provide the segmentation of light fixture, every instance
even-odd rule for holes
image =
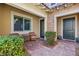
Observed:
[[[63,5],[66,7],[68,7],[68,4]]]
[[[56,7],[57,10],[59,10],[59,7]]]

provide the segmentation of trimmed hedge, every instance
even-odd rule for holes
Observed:
[[[57,42],[55,40],[56,36],[56,32],[48,32],[50,31],[46,32],[46,35],[45,33],[48,45],[53,45]]]
[[[0,55],[5,56],[22,56],[26,55],[24,48],[24,40],[21,36],[11,35],[3,35],[5,36],[0,36]]]

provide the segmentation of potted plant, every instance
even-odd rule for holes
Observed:
[[[47,31],[45,34],[48,45],[55,45],[56,43],[56,32]]]

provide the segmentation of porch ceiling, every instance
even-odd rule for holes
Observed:
[[[41,3],[36,6],[39,6],[40,4],[41,8],[42,9],[47,12],[54,12],[56,10],[60,10],[62,7],[62,9],[65,8],[70,7],[76,4],[74,3]]]
[[[34,11],[36,10],[33,8],[30,9],[28,5],[28,8],[27,5],[30,4],[35,5],[36,3],[35,4],[31,3],[5,3],[6,4],[19,9],[29,13],[37,16],[41,18],[47,17],[47,16],[46,12],[42,13],[38,11]],[[32,6],[31,5],[31,7],[32,7]],[[35,8],[36,8],[36,7],[35,6]],[[39,7],[38,8],[39,10]]]
[[[39,9],[43,11],[42,12],[54,12],[54,11],[66,8],[70,7],[78,3],[28,3],[34,5],[35,6]],[[34,10],[29,9],[29,6],[26,11],[23,7],[22,9],[22,6],[18,4],[14,4],[6,3],[7,4],[18,8],[31,13],[41,17],[46,17],[44,13],[44,16],[43,13],[40,13],[39,11],[39,13]],[[25,2],[25,4],[26,4],[26,3]],[[26,8],[26,7],[25,6],[25,8]],[[35,12],[34,13],[34,11],[35,11]]]
[[[50,9],[60,6],[66,4],[64,3],[41,3],[46,6]]]

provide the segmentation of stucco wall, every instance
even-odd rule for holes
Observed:
[[[62,22],[61,24],[62,19],[61,18],[57,18],[57,35],[61,35],[61,26]]]
[[[1,11],[1,14],[0,23],[1,21],[0,26],[1,26],[0,29],[0,34],[4,34],[5,33],[6,34],[10,32],[10,13],[8,7],[3,5],[4,4],[0,4],[1,9],[0,13]]]
[[[47,29],[47,13],[45,12],[46,11],[41,8],[43,7],[39,8],[41,7],[34,4],[38,4],[36,3],[5,3],[7,4],[15,7],[28,12],[36,15],[42,17],[44,17],[45,23],[44,29],[45,28],[44,30],[46,33]]]
[[[24,11],[18,9],[7,5],[5,4],[0,4],[0,11],[1,9],[0,13],[1,17],[0,15],[0,34],[7,34],[11,33],[11,11],[17,12],[23,14],[27,16],[30,16],[33,20],[33,30],[39,37],[39,21],[40,17],[37,16]]]
[[[1,23],[1,11],[2,11],[0,6],[0,25]],[[0,33],[1,31],[1,24],[0,26]]]

